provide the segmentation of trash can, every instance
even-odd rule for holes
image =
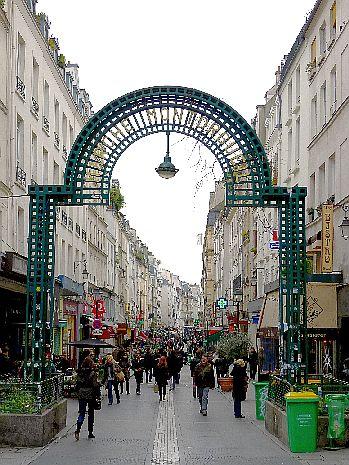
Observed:
[[[260,420],[264,420],[265,416],[265,412],[266,402],[268,398],[268,389],[269,383],[267,382],[253,382],[255,389],[255,405],[256,419]]]
[[[317,447],[317,434],[318,412],[318,404],[320,399],[315,393],[306,391],[307,392],[290,392],[285,395],[286,401],[287,420],[288,430],[289,447],[292,452],[314,452]]]
[[[340,440],[345,440],[345,410],[348,400],[347,396],[344,394],[329,394],[325,396],[325,402],[328,408],[328,416],[329,420],[327,437],[329,438],[331,443],[333,439]]]

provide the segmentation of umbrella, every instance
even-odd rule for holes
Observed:
[[[76,341],[68,343],[68,345],[81,348],[115,348],[116,346],[112,344],[106,342],[99,339],[94,338],[90,338],[88,339],[83,340],[79,341]]]

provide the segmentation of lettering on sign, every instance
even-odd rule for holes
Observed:
[[[333,226],[333,204],[323,204],[322,207],[322,269],[322,273],[331,273],[333,270],[333,233],[334,235]]]

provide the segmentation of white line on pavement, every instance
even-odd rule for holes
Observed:
[[[175,416],[173,398],[173,393],[169,391],[167,401],[160,402],[153,450],[151,465],[172,465],[179,464],[180,461],[176,427],[175,420]]]

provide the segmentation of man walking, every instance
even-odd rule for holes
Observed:
[[[208,398],[209,390],[215,388],[215,383],[214,372],[211,364],[206,356],[202,356],[201,362],[197,365],[194,371],[194,382],[197,388],[197,393],[200,405],[200,412],[203,416],[207,416],[207,412]]]

